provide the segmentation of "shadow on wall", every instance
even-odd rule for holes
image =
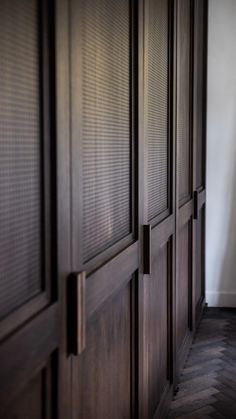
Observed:
[[[223,248],[222,246],[222,262],[219,283],[219,289],[221,294],[218,298],[217,305],[221,306],[236,307],[236,123],[234,123],[234,128],[233,132],[234,138],[232,149],[232,159],[231,164],[229,161],[228,176],[226,179],[226,198],[225,203],[226,217],[222,219],[223,227],[225,221],[225,243]],[[234,120],[236,120],[236,105],[234,108]]]
[[[236,307],[236,102],[227,113],[228,121],[223,124],[224,132],[220,128],[216,134],[215,132],[213,150],[209,150],[208,184],[207,187],[207,228],[206,232],[207,236],[206,275],[206,293],[207,301],[210,306],[232,307]],[[216,125],[216,129],[223,122],[221,116]]]
[[[208,45],[208,93],[207,116],[207,175],[206,242],[206,299],[210,306],[217,306],[236,307],[236,52],[235,48],[236,30],[235,22],[236,18],[236,0],[228,0],[224,2],[220,0],[209,0]]]

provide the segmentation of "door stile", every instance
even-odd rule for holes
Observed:
[[[192,86],[193,24],[193,1],[190,2],[188,19],[189,19],[186,37],[189,41],[189,46],[186,52],[188,59],[188,72],[186,76],[189,81],[185,87],[185,92],[188,88],[188,110],[185,110],[180,107],[178,96],[182,93],[179,84],[179,76],[184,69],[180,70],[181,60],[180,52],[182,47],[180,43],[181,36],[179,19],[183,17],[182,13],[184,9],[184,4],[179,0],[176,3],[176,28],[175,32],[176,42],[175,46],[176,54],[175,58],[176,72],[176,109],[175,113],[176,121],[175,125],[176,135],[176,233],[176,292],[175,296],[176,304],[176,370],[175,368],[176,383],[178,382],[179,374],[188,351],[191,340],[192,320],[192,301],[193,277],[192,266],[193,238],[192,234],[193,222],[193,190],[192,186],[193,178],[193,155],[192,124]],[[181,200],[181,192],[180,181],[180,169],[179,165],[183,156],[180,155],[180,147],[177,142],[181,140],[182,133],[178,134],[178,118],[184,118],[184,122],[188,127],[188,135],[184,138],[189,147],[188,164],[183,175],[188,182],[188,191],[185,197]],[[181,309],[179,300],[180,286],[184,295],[183,306],[185,311],[184,318],[180,311]],[[177,343],[179,339],[180,328],[183,327],[183,320],[186,324],[186,331],[182,330],[182,341]],[[183,236],[180,247],[180,234]],[[183,276],[185,279],[185,284],[183,284]],[[185,228],[185,238],[183,232]]]
[[[70,201],[70,163],[70,109],[69,86],[69,46],[68,42],[69,38],[68,33],[68,4],[67,0],[56,0],[56,26],[57,30],[56,35],[56,94],[57,100],[56,104],[57,160],[57,213],[58,225],[57,229],[58,245],[58,255],[57,259],[58,263],[59,297],[60,341],[60,349],[58,355],[59,360],[58,387],[58,417],[62,419],[66,418],[71,419],[71,358],[68,354],[67,341],[67,280],[68,276],[71,271],[71,256]]]
[[[172,198],[171,196],[172,213],[174,217],[174,231],[172,239],[172,293],[171,300],[172,316],[170,316],[170,325],[172,332],[170,345],[171,344],[172,349],[171,357],[172,367],[171,378],[173,389],[173,391],[176,385],[175,381],[176,373],[176,204],[177,188],[176,165],[177,158],[176,153],[177,153],[176,140],[176,87],[177,67],[176,56],[177,50],[176,45],[177,39],[176,35],[177,25],[177,15],[176,11],[177,7],[176,1],[170,0],[170,6],[172,11],[171,16],[171,40],[170,59],[172,71],[170,75],[170,95],[171,99],[169,107],[170,119],[169,129],[172,146],[172,174],[171,178],[172,186]]]
[[[167,405],[172,396],[172,388],[174,376],[174,316],[175,266],[175,147],[173,134],[174,120],[173,110],[174,102],[174,29],[174,1],[163,1],[155,2],[147,0],[144,3],[144,48],[143,77],[144,85],[142,90],[143,94],[143,101],[142,110],[144,114],[143,128],[144,138],[143,169],[144,173],[143,194],[142,241],[144,248],[142,254],[146,259],[142,269],[143,274],[144,294],[143,302],[144,308],[144,400],[144,413],[142,417],[148,418],[155,417],[165,417]],[[155,60],[158,53],[164,56],[167,73],[163,73],[163,68],[159,68]],[[166,150],[165,160],[160,161],[158,156]],[[156,27],[161,27],[162,32],[157,35]],[[162,46],[158,43],[161,38]],[[163,194],[158,191],[162,188]],[[157,166],[159,171],[155,172]],[[156,92],[156,97],[152,92]],[[166,126],[166,131],[162,129]]]
[[[138,223],[139,245],[139,260],[138,283],[138,335],[138,399],[138,418],[145,418],[147,409],[146,403],[147,397],[147,378],[146,374],[147,368],[147,354],[145,350],[146,341],[145,330],[145,308],[144,304],[145,296],[145,282],[143,274],[143,227],[144,222],[145,186],[145,172],[144,159],[143,157],[145,152],[144,123],[144,115],[143,111],[144,101],[144,19],[145,15],[144,11],[145,4],[145,0],[139,0],[138,3],[138,65]]]
[[[207,90],[206,86],[207,68],[207,27],[208,5],[208,1],[195,0],[194,5],[194,67],[193,90],[194,94],[193,107],[193,128],[194,150],[194,165],[193,188],[195,192],[196,202],[196,210],[195,219],[193,225],[194,248],[193,255],[194,260],[193,269],[194,282],[193,289],[193,313],[194,325],[193,329],[195,330],[200,319],[205,305],[205,294],[204,290],[205,286],[205,215],[206,193],[206,102],[206,96]],[[200,281],[201,293],[200,300],[198,295],[197,296]],[[199,143],[201,143],[202,151],[200,156],[198,151]],[[201,260],[200,275],[199,272],[199,260]],[[202,179],[199,184],[199,177]],[[198,239],[199,234],[201,238]]]

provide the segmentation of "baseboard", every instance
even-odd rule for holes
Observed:
[[[207,291],[206,294],[206,303],[207,301],[209,307],[221,307],[236,308],[236,292],[221,292],[211,291]]]

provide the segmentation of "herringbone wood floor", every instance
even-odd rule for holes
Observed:
[[[172,402],[169,418],[188,419],[198,418],[205,419],[209,418],[220,419],[236,419],[236,311],[228,309],[207,309],[201,322],[184,368],[179,386],[179,391]]]

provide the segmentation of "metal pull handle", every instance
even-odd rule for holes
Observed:
[[[198,220],[199,214],[199,193],[196,189],[194,192],[194,214],[193,218],[196,220]]]
[[[143,225],[143,273],[146,274],[150,275],[151,273],[151,225],[149,224],[145,225]]]
[[[69,336],[68,343],[68,348],[69,352],[75,354],[73,355],[78,355],[82,353],[86,346],[86,281],[86,274],[83,270],[83,272],[71,274],[69,279],[68,294],[68,332]]]

